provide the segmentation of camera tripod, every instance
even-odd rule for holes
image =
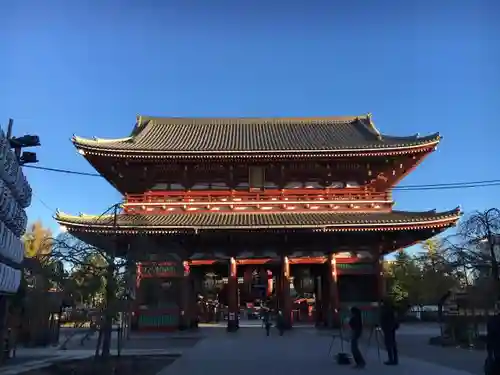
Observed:
[[[340,351],[335,355],[336,360],[339,365],[349,365],[351,362],[349,353],[345,353],[344,348],[344,343],[343,328],[341,327],[338,335],[333,334],[332,337],[329,348],[328,352],[328,356],[330,357],[333,346],[337,338],[340,340]]]
[[[328,352],[328,356],[332,355],[331,354],[332,349],[335,342],[337,338],[339,338],[341,342],[340,344],[341,346],[341,351],[343,351],[344,350],[343,345],[343,341],[342,334],[336,335],[337,334],[333,334],[331,339]]]
[[[370,348],[372,343],[372,339],[375,338],[375,340],[377,347],[377,354],[379,362],[381,361],[381,353],[380,346],[381,348],[381,343],[384,339],[384,335],[380,327],[376,326],[372,326],[367,342],[365,352],[365,357]]]

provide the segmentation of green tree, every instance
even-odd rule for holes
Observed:
[[[421,271],[415,259],[404,250],[399,250],[395,256],[395,260],[388,265],[387,269],[388,287],[388,291],[393,301],[399,308],[404,309],[411,305],[420,304],[421,300],[420,281],[422,277]]]
[[[101,305],[104,299],[104,295],[106,286],[106,279],[105,275],[107,267],[107,261],[102,255],[96,252],[97,253],[89,254],[83,258],[82,263],[76,265],[70,275],[70,278],[73,283],[73,294],[78,302],[87,304],[88,306],[97,307]]]
[[[455,277],[453,268],[448,262],[446,258],[446,251],[441,240],[434,238],[422,242],[422,251],[416,257],[416,261],[420,269],[421,273],[420,283],[419,287],[422,304],[435,305],[445,293],[459,285],[459,280]]]

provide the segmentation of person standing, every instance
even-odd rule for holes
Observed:
[[[283,336],[285,327],[284,328],[285,323],[283,313],[281,310],[278,313],[276,320],[276,325],[280,336]]]
[[[485,363],[485,375],[492,375],[500,373],[500,302],[497,302],[495,309],[495,315],[491,316],[488,320],[487,325],[487,336],[486,340],[487,350],[487,357]]]
[[[268,309],[263,310],[263,314],[262,318],[264,327],[266,331],[266,336],[270,336],[270,331],[271,325],[270,318],[270,314]]]
[[[349,325],[351,330],[351,351],[355,364],[355,368],[363,368],[367,365],[360,351],[359,346],[359,341],[362,335],[363,330],[363,326],[361,310],[357,307],[351,307],[351,317],[349,321]]]
[[[396,332],[399,327],[399,324],[396,315],[395,309],[389,301],[383,301],[381,308],[380,323],[380,327],[384,335],[384,341],[385,345],[388,355],[388,361],[384,362],[385,365],[398,365],[398,354],[396,338]]]

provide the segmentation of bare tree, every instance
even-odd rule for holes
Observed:
[[[465,218],[461,223],[456,234],[448,237],[445,241],[447,250],[447,258],[450,264],[455,268],[455,272],[460,275],[463,287],[469,288],[480,280],[490,279],[494,287],[494,291],[495,299],[500,298],[500,283],[498,257],[496,250],[499,244],[500,234],[500,210],[496,208],[492,208],[484,211],[476,211]]]
[[[102,307],[102,323],[100,327],[98,341],[96,349],[96,356],[109,357],[111,348],[111,344],[113,325],[113,321],[117,315],[119,300],[117,294],[119,288],[119,284],[127,271],[129,264],[126,258],[117,257],[117,233],[118,227],[117,223],[118,205],[115,205],[110,208],[114,211],[112,215],[101,215],[98,219],[101,221],[109,220],[112,224],[115,232],[111,242],[110,248],[102,249],[96,247],[79,240],[68,233],[64,233],[53,240],[52,257],[62,261],[73,270],[84,268],[86,272],[104,279],[105,287],[104,297]],[[103,262],[96,262],[92,260],[96,257],[102,258]]]
[[[498,260],[496,252],[496,248],[500,237],[500,210],[496,208],[491,208],[483,212],[476,211],[461,223],[460,230],[460,234],[463,238],[465,243],[469,245],[472,264],[475,269],[485,269],[490,271],[491,278],[496,286],[496,298],[500,298],[500,280]]]

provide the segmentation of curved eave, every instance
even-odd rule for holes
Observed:
[[[112,215],[106,216],[100,216],[84,215],[78,216],[70,215],[58,212],[54,218],[60,225],[65,227],[70,231],[101,233],[115,233],[115,231],[126,234],[155,234],[178,233],[197,233],[203,231],[240,230],[245,230],[249,231],[260,230],[282,231],[291,230],[307,230],[315,232],[350,232],[373,231],[394,231],[415,230],[448,228],[456,224],[462,214],[459,208],[450,211],[436,214],[435,218],[424,218],[405,221],[390,221],[366,222],[369,220],[361,220],[357,222],[335,223],[325,225],[321,224],[298,225],[288,225],[284,224],[276,225],[254,225],[250,226],[232,225],[223,226],[219,225],[215,226],[171,225],[125,225],[121,224],[115,229],[113,223],[113,219]],[[108,220],[102,224],[98,222]]]
[[[114,140],[90,140],[74,136],[72,142],[82,155],[88,155],[104,157],[144,159],[171,159],[175,158],[192,159],[211,157],[227,159],[231,158],[304,157],[334,157],[381,156],[399,155],[433,151],[439,144],[441,137],[439,132],[425,137],[394,137],[385,135],[380,137],[393,142],[372,146],[365,147],[357,146],[324,150],[241,150],[209,151],[205,150],[181,151],[174,151],[121,148],[120,143],[132,141],[130,137],[118,141]],[[402,143],[393,145],[394,139]]]

